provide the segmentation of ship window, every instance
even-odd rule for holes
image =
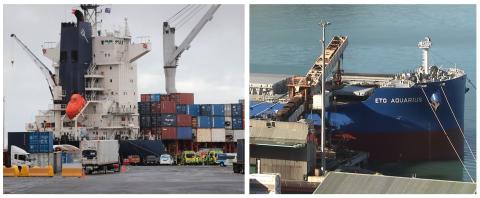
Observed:
[[[110,66],[110,70],[112,70],[112,66]]]
[[[111,84],[112,83],[112,79],[110,79]]]
[[[104,45],[104,40],[102,40],[101,43],[101,45]]]
[[[60,61],[61,63],[65,63],[67,58],[67,52],[65,51],[61,51],[60,56]]]
[[[71,52],[71,59],[72,63],[76,63],[78,60],[78,51],[74,50]]]

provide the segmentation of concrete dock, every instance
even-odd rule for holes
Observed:
[[[4,177],[3,193],[6,194],[171,194],[175,193],[188,194],[239,194],[244,193],[244,174],[234,174],[231,166],[227,167],[211,166],[128,166],[127,171],[123,173],[111,173],[104,175],[88,175],[82,178],[56,176],[51,178],[45,177]]]

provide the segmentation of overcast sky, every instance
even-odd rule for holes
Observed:
[[[51,63],[48,59],[42,56],[41,45],[47,41],[59,41],[60,27],[60,22],[72,22],[76,20],[70,11],[77,5],[4,5],[3,22],[3,68],[5,104],[5,119],[6,131],[24,131],[25,123],[34,121],[34,117],[38,110],[46,110],[51,102],[51,98],[45,78],[29,56],[10,38],[9,34],[14,33],[45,63],[53,70]],[[243,5],[222,5],[215,14],[212,21],[207,24],[191,44],[191,48],[182,54],[177,70],[176,83],[178,92],[193,92],[195,96],[195,103],[233,103],[244,97],[244,16]],[[103,23],[101,29],[111,30],[124,24],[124,17],[128,18],[130,32],[134,38],[138,36],[149,36],[152,43],[152,51],[136,61],[138,68],[138,89],[140,93],[165,93],[165,88],[163,67],[162,34],[162,23],[181,9],[185,5],[108,5],[111,9],[111,14],[103,14]],[[208,8],[204,8],[193,20],[177,30],[177,46]],[[15,61],[14,65],[9,64],[13,56]]]

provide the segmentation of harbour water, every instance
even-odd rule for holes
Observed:
[[[320,43],[321,29],[318,24],[321,19],[326,19],[333,23],[327,28],[326,40],[329,41],[333,35],[349,35],[349,45],[344,54],[343,69],[347,72],[376,73],[390,73],[411,71],[421,64],[421,51],[417,47],[417,42],[427,36],[431,37],[433,44],[430,50],[430,63],[443,67],[458,67],[464,70],[472,83],[476,84],[476,12],[475,5],[252,5],[250,9],[250,73],[268,73],[305,75],[322,49]],[[470,178],[459,161],[436,161],[421,163],[405,163],[371,164],[371,168],[384,174],[411,177],[470,181]],[[467,85],[470,90],[466,95],[465,108],[465,137],[476,156],[476,90],[469,83]],[[464,163],[470,175],[476,180],[476,163],[465,143]]]

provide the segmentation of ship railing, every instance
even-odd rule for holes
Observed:
[[[93,95],[87,95],[86,98],[87,101],[95,101],[106,100],[107,98],[106,96],[100,95],[91,96]]]
[[[130,108],[125,108],[117,107],[113,107],[111,108],[110,108],[109,112],[119,114],[129,114],[138,113],[134,110],[136,109]]]

